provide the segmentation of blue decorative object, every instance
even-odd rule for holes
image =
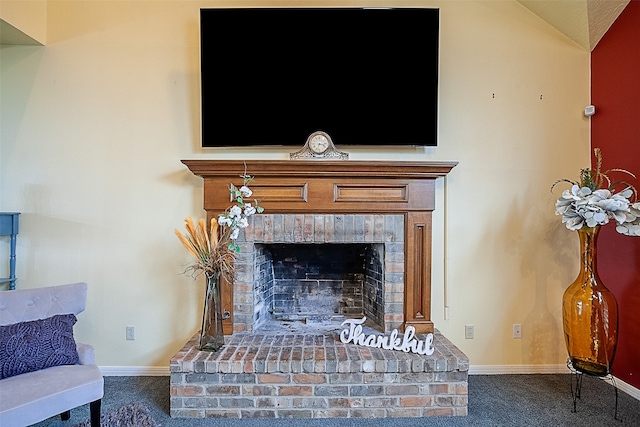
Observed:
[[[0,235],[10,235],[10,256],[9,260],[10,274],[9,278],[0,278],[0,283],[9,282],[9,290],[14,290],[15,288],[16,277],[15,273],[16,263],[16,246],[17,236],[19,229],[19,213],[15,212],[0,212]]]

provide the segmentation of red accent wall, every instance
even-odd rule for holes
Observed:
[[[591,148],[600,147],[603,157],[603,169],[620,168],[633,172],[639,179],[628,178],[640,191],[640,0],[632,0],[591,53],[591,92],[592,102],[596,107],[596,114],[592,117]],[[631,237],[618,234],[613,224],[608,224],[600,233],[598,245],[598,270],[603,283],[616,295],[619,311],[619,330],[617,351],[612,369],[612,375],[640,389],[640,237]],[[620,179],[624,176],[616,174]]]

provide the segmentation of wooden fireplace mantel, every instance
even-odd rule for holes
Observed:
[[[432,212],[435,208],[435,180],[448,174],[457,162],[293,160],[198,160],[181,160],[193,174],[204,178],[204,208],[209,218],[217,216],[231,205],[229,187],[243,185],[241,176],[245,171],[256,179],[249,185],[254,193],[251,199],[258,199],[267,213],[314,213],[403,214],[405,218],[405,289],[404,327],[413,326],[418,334],[433,332],[433,323],[430,318],[431,296],[431,256]],[[232,294],[233,290],[228,284],[221,292],[227,296]],[[233,323],[226,323],[225,330],[232,330]]]

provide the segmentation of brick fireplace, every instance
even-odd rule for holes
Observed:
[[[239,240],[241,248],[236,260],[235,284],[222,284],[223,308],[230,314],[225,323],[226,345],[217,353],[198,352],[195,335],[171,361],[171,415],[178,417],[416,417],[432,415],[466,415],[468,358],[434,328],[430,313],[431,295],[431,214],[435,207],[435,180],[446,175],[457,163],[451,162],[260,161],[183,160],[194,174],[204,178],[204,206],[208,217],[216,216],[230,205],[228,186],[242,184],[239,176],[245,171],[256,178],[251,187],[266,212],[255,216]],[[338,336],[342,319],[367,317],[367,331],[380,334],[413,326],[418,334],[434,333],[435,354],[429,356],[341,343]]]

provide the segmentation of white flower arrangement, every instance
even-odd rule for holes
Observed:
[[[258,205],[257,199],[254,206],[250,203],[245,202],[244,199],[251,197],[253,193],[247,184],[254,179],[250,176],[245,174],[240,176],[244,179],[244,184],[238,189],[234,187],[230,187],[230,192],[237,203],[231,207],[224,213],[218,216],[217,224],[229,230],[229,236],[228,249],[236,252],[240,252],[240,248],[236,243],[240,230],[245,228],[249,225],[248,218],[254,214],[263,212],[263,208]]]
[[[557,180],[552,186],[551,191],[559,182],[566,182],[572,184],[570,190],[565,190],[555,204],[555,213],[562,216],[562,221],[569,230],[576,231],[584,226],[591,227],[606,225],[612,220],[616,222],[616,231],[624,235],[640,237],[640,204],[637,200],[638,196],[634,186],[624,181],[612,182],[607,175],[613,172],[620,172],[636,178],[634,174],[624,169],[611,169],[605,172],[601,172],[601,153],[597,147],[594,151],[597,161],[597,165],[595,171],[590,168],[580,170],[580,181],[576,182],[566,179]],[[622,191],[615,193],[615,186],[623,186]]]

